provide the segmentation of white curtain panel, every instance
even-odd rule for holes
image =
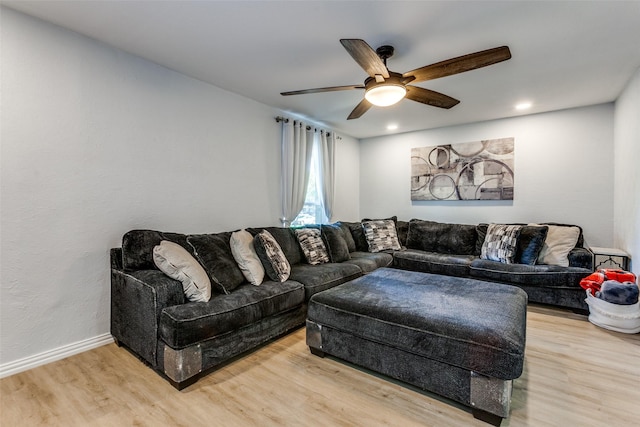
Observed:
[[[281,225],[286,228],[297,216],[302,209],[304,205],[309,178],[310,165],[313,147],[313,131],[304,122],[289,120],[282,120],[281,163],[282,207]]]
[[[331,222],[335,190],[335,151],[336,143],[335,132],[330,132],[322,131],[320,134],[319,159],[322,181],[322,190],[324,211],[328,221]]]

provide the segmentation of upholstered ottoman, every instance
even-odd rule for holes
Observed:
[[[470,279],[383,268],[349,282],[314,295],[309,302],[306,335],[307,344],[313,353],[320,356],[328,354],[470,406],[475,417],[497,425],[509,415],[512,380],[522,375],[524,357],[527,295],[521,288]]]

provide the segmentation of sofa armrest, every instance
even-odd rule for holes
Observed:
[[[593,271],[593,266],[594,254],[590,249],[582,247],[577,247],[572,249],[568,255],[569,265],[571,267],[579,267],[588,269]]]
[[[172,279],[157,270],[143,270],[128,272],[117,269],[112,269],[111,278],[111,333],[116,341],[125,345],[153,366],[157,365],[157,355],[158,325],[160,314],[164,308],[185,303],[185,299],[182,284],[178,281]]]

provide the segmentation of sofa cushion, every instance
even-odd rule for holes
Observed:
[[[247,228],[247,230],[254,236],[263,230],[267,230],[273,237],[275,239],[291,265],[306,262],[304,254],[294,233],[293,229],[286,227],[264,227],[260,228]]]
[[[477,259],[471,262],[470,269],[470,276],[476,278],[510,284],[514,284],[549,287],[564,287],[579,288],[579,283],[581,279],[591,273],[591,271],[583,268],[575,267],[564,267],[553,265],[538,265],[508,264],[487,260]]]
[[[356,244],[352,234],[349,225],[346,223],[338,222],[334,225],[338,225],[343,231],[343,236],[347,245],[349,252],[353,252],[356,251]]]
[[[350,259],[344,262],[356,265],[366,274],[376,270],[376,269],[391,266],[393,262],[393,257],[390,253],[380,252],[376,253],[355,251],[350,254]]]
[[[400,250],[401,248],[397,236],[397,232],[394,221],[390,220],[373,220],[369,221],[363,221],[362,225],[370,252],[380,252],[386,250]]]
[[[401,246],[406,247],[408,232],[409,226],[409,222],[407,221],[402,221],[398,220],[397,222],[396,220],[396,228],[397,232],[398,240]]]
[[[263,265],[267,274],[272,281],[285,282],[289,277],[291,270],[290,264],[278,243],[268,230],[263,230],[254,237],[254,244],[257,254]]]
[[[368,252],[368,245],[361,222],[341,222],[342,225],[346,225],[349,229],[351,233],[355,246],[355,251],[364,252]]]
[[[309,264],[314,265],[325,263],[330,261],[327,249],[321,236],[320,230],[315,228],[304,228],[294,230],[295,233],[306,259]]]
[[[478,258],[474,255],[457,255],[429,252],[413,249],[408,249],[404,251],[394,252],[393,256],[394,258],[393,265],[398,268],[408,270],[461,277],[465,277],[469,276],[469,268],[473,260]]]
[[[225,232],[214,234],[189,235],[187,241],[192,247],[196,258],[204,268],[210,278],[212,285],[218,292],[228,294],[238,286],[243,283],[245,279],[232,254],[230,244],[231,232]]]
[[[262,320],[269,316],[284,312],[301,305],[304,301],[304,290],[302,284],[292,281],[281,282],[265,281],[258,287],[246,283],[240,286],[228,295],[218,295],[206,303],[176,305],[162,310],[159,323],[159,337],[168,345],[173,348],[183,348],[216,337]]]
[[[291,270],[290,279],[302,283],[305,289],[305,299],[307,300],[314,294],[341,284],[358,277],[362,275],[362,272],[358,266],[345,262],[343,263],[329,263],[317,265],[299,264],[292,266]]]
[[[487,232],[481,251],[480,259],[487,259],[510,264],[514,263],[515,255],[516,257],[518,239],[522,230],[522,225],[489,224]]]
[[[416,219],[412,219],[409,223],[409,227],[407,239],[407,247],[413,249],[417,249],[429,252],[434,252],[444,254],[471,255],[476,254],[476,246],[477,234],[475,225],[453,224],[435,222]]]
[[[349,259],[349,251],[347,243],[344,237],[344,232],[340,225],[332,224],[323,224],[321,227],[321,234],[328,251],[331,262],[336,263],[342,262]]]
[[[573,226],[566,226],[548,225],[548,232],[537,262],[541,264],[564,266],[565,267],[569,266],[568,254],[577,244],[580,234],[580,228]],[[529,224],[533,226],[538,224]]]
[[[186,297],[189,301],[198,302],[208,302],[211,296],[211,285],[209,277],[203,268],[193,256],[185,249],[181,246],[175,243],[167,241],[163,241],[153,249],[153,258],[155,263],[160,270],[168,276],[181,282]]]
[[[263,282],[265,274],[264,268],[255,250],[253,242],[253,237],[247,230],[242,230],[231,233],[230,243],[231,251],[234,258],[246,280],[253,285],[258,286]]]
[[[176,243],[183,247],[192,254],[192,248],[187,242],[187,235],[176,233],[167,233],[159,231],[149,230],[132,230],[124,234],[122,242],[122,247],[123,267],[126,271],[139,270],[157,269],[153,259],[153,249],[164,240]]]

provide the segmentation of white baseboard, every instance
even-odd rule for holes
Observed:
[[[95,337],[80,341],[38,354],[0,365],[0,378],[2,378],[21,372],[40,366],[86,351],[114,342],[113,338],[109,332]]]

